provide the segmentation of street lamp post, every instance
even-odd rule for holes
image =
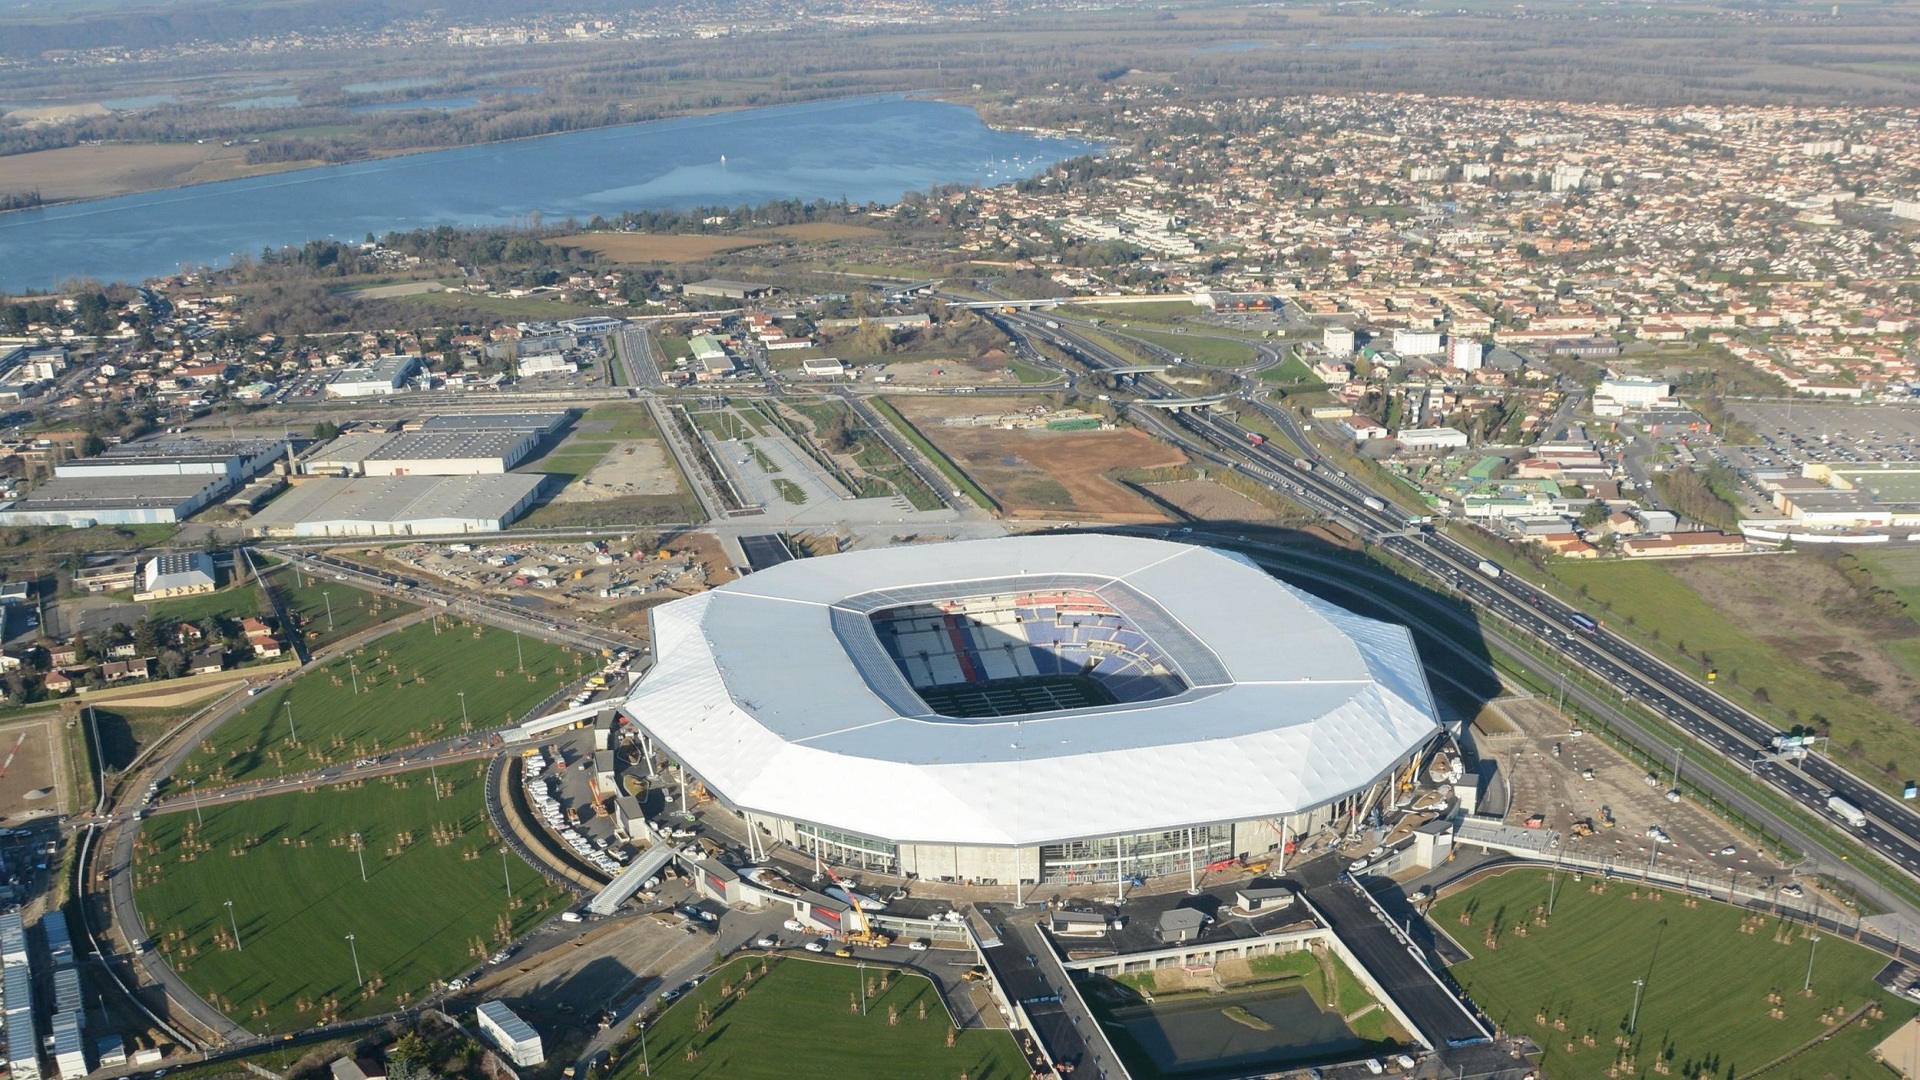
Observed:
[[[651,1077],[650,1064],[650,1058],[647,1046],[646,1037],[647,1023],[642,1019],[638,1024],[642,1043],[643,1055],[643,1071],[646,1076]]]
[[[1641,998],[1641,994],[1645,984],[1645,979],[1636,979],[1632,981],[1636,989],[1630,1018],[1628,1034],[1633,1035],[1637,1028],[1637,1012]]]
[[[517,670],[524,672],[524,659],[520,633],[516,630],[514,633],[516,645]]]
[[[197,823],[200,828],[204,829],[204,822],[197,793],[197,779],[188,781],[189,790],[193,797]]]
[[[356,978],[356,985],[363,988],[364,984],[357,958],[356,934],[348,933],[344,936],[350,947]]]
[[[290,698],[284,702],[286,710],[289,724],[290,738],[290,742],[298,744],[297,732],[295,725]]]
[[[330,633],[334,631],[334,622],[330,602],[330,591],[323,590],[323,599],[326,604],[326,608],[329,630]]]
[[[349,662],[351,680],[352,678],[353,691],[356,696],[359,693],[357,681],[357,666],[351,659]]]
[[[1803,993],[1811,994],[1811,978],[1813,971],[1815,956],[1817,952],[1817,945],[1822,937],[1816,932],[1810,935],[1810,946],[1809,959],[1806,976],[1803,986]]]
[[[364,850],[360,832],[356,832],[351,835],[352,844],[356,854],[363,882],[367,881],[367,875],[364,863]]]
[[[507,898],[511,901],[512,895],[511,891],[510,866],[507,847],[503,844],[501,850],[503,862],[503,876],[505,884]]]
[[[431,784],[432,783],[436,803],[441,800],[441,795],[437,780],[437,763],[430,763]]]
[[[244,951],[233,910],[233,902],[230,898],[223,902],[228,911],[237,951]]]
[[[463,730],[469,726],[468,715],[465,700],[466,693],[463,689],[462,691],[457,691],[461,706],[463,726]]]

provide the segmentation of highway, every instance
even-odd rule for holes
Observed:
[[[1484,573],[1480,555],[1440,532],[1418,526],[1316,452],[1290,413],[1249,399],[1245,403],[1281,427],[1304,452],[1299,458],[1266,441],[1255,443],[1247,431],[1210,412],[1131,409],[1131,419],[1197,457],[1243,473],[1339,523],[1370,544],[1430,576],[1436,585],[1533,637],[1577,667],[1662,716],[1704,748],[1747,770],[1839,831],[1846,832],[1911,879],[1920,880],[1920,817],[1903,803],[1822,756],[1811,755],[1791,768],[1762,758],[1777,727],[1600,625],[1584,630],[1573,617],[1586,614],[1508,573]],[[1046,337],[1092,369],[1131,367],[1135,363],[1075,334],[1073,326],[1022,313],[1002,313],[997,320],[1023,333]],[[1858,830],[1845,825],[1826,805],[1835,793],[1866,813],[1868,823]],[[1134,383],[1143,396],[1186,396],[1144,373]]]

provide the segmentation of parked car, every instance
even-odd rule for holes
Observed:
[[[930,950],[930,942],[925,939],[917,939],[908,943],[909,950],[917,952],[924,952]]]
[[[824,953],[826,949],[826,943],[824,939],[818,939],[816,940],[807,942],[804,946],[805,950],[814,953]]]

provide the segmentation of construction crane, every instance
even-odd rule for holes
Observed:
[[[893,936],[883,931],[875,930],[860,904],[857,894],[823,862],[820,866],[845,895],[857,920],[858,929],[845,935],[845,940],[850,944],[874,947],[887,947],[893,943]]]

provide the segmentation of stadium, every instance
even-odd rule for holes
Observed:
[[[1277,580],[1237,554],[1156,540],[1082,535],[1017,537],[882,549],[789,562],[651,612],[655,665],[626,701],[650,751],[680,762],[713,796],[773,840],[869,872],[978,884],[1065,884],[1152,877],[1283,850],[1295,839],[1363,812],[1440,732],[1430,692],[1406,628],[1361,617]]]

